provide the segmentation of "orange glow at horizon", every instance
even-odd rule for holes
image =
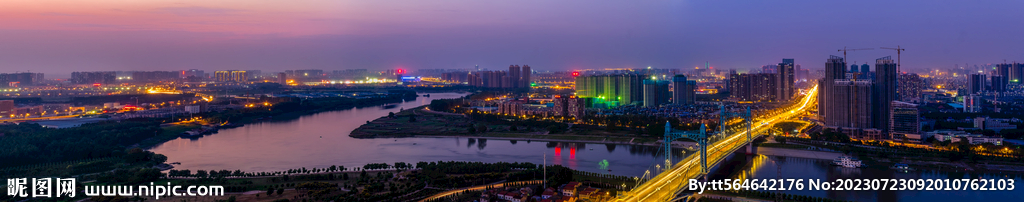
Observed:
[[[292,36],[331,34],[372,34],[377,31],[387,30],[387,26],[369,27],[349,22],[375,22],[387,24],[410,20],[394,13],[372,12],[364,7],[368,3],[357,1],[325,1],[307,0],[266,2],[262,1],[234,0],[205,1],[159,0],[131,1],[127,0],[103,0],[83,1],[61,0],[5,0],[0,7],[0,25],[3,29],[22,30],[97,31],[150,31],[203,32],[237,34],[281,35]]]

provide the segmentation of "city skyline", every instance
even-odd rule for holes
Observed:
[[[476,65],[493,70],[512,64],[529,64],[537,71],[615,68],[693,68],[708,62],[715,68],[745,70],[776,63],[779,58],[793,58],[807,69],[821,69],[821,61],[842,47],[876,49],[849,53],[848,64],[865,64],[879,57],[896,56],[895,51],[880,49],[899,45],[908,49],[902,55],[903,70],[910,71],[978,64],[1024,61],[1017,53],[1024,52],[1024,42],[1012,40],[1023,28],[1011,13],[1024,3],[1015,1],[924,4],[909,2],[826,2],[800,1],[728,3],[714,2],[608,2],[601,4],[570,2],[485,3],[466,1],[438,2],[361,2],[327,1],[292,4],[284,1],[255,4],[233,1],[212,2],[194,1],[153,1],[126,3],[115,1],[78,2],[57,0],[37,1],[16,0],[4,2],[0,24],[0,42],[6,45],[0,51],[0,67],[9,72],[38,72],[65,78],[73,71],[144,71],[200,69],[209,71],[230,69],[276,71],[291,69],[429,69],[472,68]],[[851,12],[835,15],[837,9]]]

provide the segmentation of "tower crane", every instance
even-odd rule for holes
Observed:
[[[846,59],[847,51],[867,50],[873,50],[873,48],[863,48],[853,49],[849,49],[845,47],[842,49],[837,50],[840,52],[843,52],[844,56],[844,60]]]
[[[905,50],[906,49],[903,49],[899,46],[896,47],[898,48],[893,48],[881,47],[879,48],[885,49],[896,50],[897,52],[898,59],[897,68],[897,73],[898,75],[901,70],[900,69],[900,56],[901,52]]]

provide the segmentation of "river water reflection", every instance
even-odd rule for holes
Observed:
[[[656,174],[656,165],[662,164],[664,160],[658,147],[602,144],[565,143],[469,138],[408,138],[356,139],[348,136],[349,132],[366,122],[402,109],[426,105],[433,99],[458,98],[465,94],[438,93],[400,103],[395,107],[376,106],[318,113],[290,120],[256,123],[237,128],[222,130],[218,133],[197,139],[176,139],[154,147],[151,151],[169,156],[167,162],[182,162],[174,169],[209,170],[277,171],[297,168],[324,168],[333,165],[356,167],[371,163],[381,163],[433,161],[521,162],[543,163],[545,153],[549,164],[558,164],[578,170],[628,176],[642,176],[647,169]],[[834,180],[841,178],[869,178],[943,179],[978,178],[978,174],[926,171],[900,173],[887,170],[861,169],[848,169],[831,166],[827,160],[760,156],[747,157],[740,155],[723,164],[719,174],[712,175],[712,178],[736,177],[740,173],[751,178],[765,179],[778,177],[778,165],[782,166],[782,178]],[[787,193],[856,201],[945,201],[1020,200],[1022,191],[792,191]],[[980,177],[1000,179],[1005,176],[983,173]],[[1024,189],[1021,178],[1017,177],[1018,190]]]
[[[347,136],[351,131],[366,122],[400,110],[429,104],[432,99],[458,98],[464,95],[455,93],[435,93],[428,97],[421,97],[386,108],[382,106],[368,107],[318,113],[290,120],[256,123],[233,129],[225,129],[215,134],[196,139],[176,139],[154,147],[151,151],[168,156],[168,162],[180,162],[175,169],[206,170],[278,171],[296,168],[324,168],[333,165],[356,167],[371,163],[383,163],[431,161],[527,162],[542,164],[546,152],[548,164],[558,164],[579,170],[629,176],[639,176],[649,169],[654,172],[658,163],[664,161],[657,147],[574,143],[560,143],[470,138],[405,138],[357,139]]]

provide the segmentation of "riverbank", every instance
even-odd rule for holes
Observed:
[[[841,153],[832,152],[816,151],[803,150],[795,149],[777,148],[767,147],[757,147],[757,153],[762,155],[771,156],[778,156],[795,157],[813,159],[834,160],[844,155]]]
[[[649,146],[661,146],[662,142],[660,138],[630,135],[621,135],[610,133],[601,135],[589,134],[575,134],[571,131],[563,134],[553,134],[539,127],[525,126],[514,126],[514,124],[499,124],[476,122],[463,114],[430,111],[422,107],[418,107],[401,111],[392,115],[381,117],[360,126],[351,132],[348,136],[356,138],[392,138],[415,137],[438,138],[475,138],[520,141],[532,141],[626,145]],[[689,148],[695,146],[696,142],[678,141],[673,141],[673,148]]]
[[[210,117],[203,121],[178,124],[170,124],[163,126],[164,132],[160,134],[140,142],[132,147],[136,147],[146,149],[150,149],[165,142],[179,138],[179,134],[185,131],[197,128],[201,125],[212,123],[228,122],[239,125],[270,121],[280,121],[296,119],[302,116],[332,111],[364,107],[378,106],[396,103],[400,103],[407,99],[416,99],[415,94],[395,94],[377,98],[356,99],[348,98],[332,98],[312,99],[279,103],[265,111],[263,110],[251,110],[247,111],[229,110],[214,112],[208,112],[196,115],[198,117]],[[292,104],[297,106],[286,106]],[[284,109],[279,109],[282,105]]]
[[[655,147],[662,146],[661,141],[650,138],[607,137],[583,137],[576,135],[547,135],[543,134],[533,135],[527,135],[530,137],[518,137],[510,136],[507,134],[495,133],[497,134],[486,134],[474,136],[461,136],[439,135],[425,135],[417,136],[415,137],[434,138],[471,138],[495,140],[535,141],[542,142],[553,142],[576,143],[599,144],[631,145],[638,146],[650,146]],[[673,148],[687,149],[697,144],[694,142],[687,142],[673,141]]]

